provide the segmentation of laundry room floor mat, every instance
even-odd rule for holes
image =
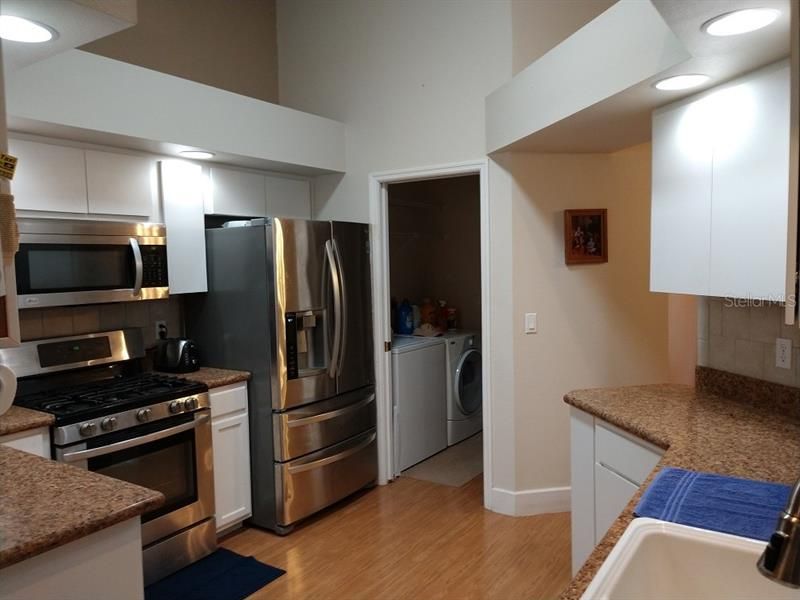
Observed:
[[[414,479],[423,480],[453,487],[461,487],[479,475],[483,472],[483,445],[482,432],[467,439],[442,451],[428,459],[402,472],[402,476],[406,476]]]
[[[246,557],[225,549],[219,549],[210,555],[145,588],[145,600],[242,600],[284,574],[283,570],[260,562],[252,557]]]

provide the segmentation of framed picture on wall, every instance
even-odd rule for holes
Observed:
[[[607,219],[607,209],[570,209],[564,211],[565,245],[565,264],[580,264],[603,263],[608,262]]]

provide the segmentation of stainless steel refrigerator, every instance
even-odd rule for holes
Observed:
[[[375,428],[375,399],[368,225],[364,224],[294,220],[275,218],[254,220],[247,226],[206,229],[209,293],[189,297],[186,302],[187,333],[199,344],[203,364],[250,371],[249,402],[253,507],[252,524],[287,534],[296,522],[375,482],[377,475],[377,448]]]

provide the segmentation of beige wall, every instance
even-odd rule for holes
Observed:
[[[721,298],[698,298],[698,335],[697,344],[698,364],[726,371],[793,386],[800,387],[800,327],[784,325],[784,308],[777,304],[748,306],[745,302]],[[790,339],[793,347],[792,368],[787,370],[775,367],[776,351],[776,341],[778,337]]]
[[[86,45],[80,49],[104,56],[270,102],[278,103],[277,41],[275,7],[275,0],[138,0],[138,25]]]
[[[698,298],[694,296],[670,294],[668,298],[669,344],[669,382],[693,386],[695,385],[695,368],[697,364],[697,339],[698,335],[697,322]]]
[[[517,73],[617,2],[617,0],[512,0],[513,54],[513,74]]]
[[[514,326],[513,330],[515,407],[516,447],[516,490],[569,486],[569,418],[563,395],[571,389],[662,382],[669,379],[667,296],[649,293],[650,150],[649,143],[609,155],[513,155],[511,172],[514,179],[513,204],[513,272]],[[567,208],[608,208],[609,262],[603,265],[564,265],[563,210]],[[538,312],[538,334],[525,336],[522,329],[524,312]]]
[[[20,310],[20,324],[22,341],[37,339],[67,336],[93,332],[139,327],[143,329],[143,334],[146,348],[155,345],[155,322],[162,320],[166,321],[170,338],[182,336],[183,328],[182,306],[180,297],[176,296],[166,300],[160,300],[67,307]]]
[[[406,297],[413,303],[428,297],[435,301],[441,299],[458,310],[459,329],[481,330],[480,237],[480,189],[478,176],[470,176],[391,185],[389,189],[389,215],[391,294],[400,302]]]

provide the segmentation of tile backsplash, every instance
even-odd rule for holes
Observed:
[[[784,306],[777,304],[766,304],[759,306],[741,306],[722,298],[700,298],[698,302],[698,365],[704,366],[778,383],[800,387],[800,327],[784,325]],[[792,341],[792,362],[790,370],[775,367],[777,338],[786,338]]]
[[[146,348],[154,345],[156,340],[155,327],[156,321],[165,320],[167,324],[169,335],[174,338],[183,334],[183,317],[181,300],[179,295],[168,299],[148,301],[34,309],[27,309],[20,311],[20,320],[21,336],[23,341],[46,338],[75,335],[92,332],[114,330],[129,327],[142,327]]]

